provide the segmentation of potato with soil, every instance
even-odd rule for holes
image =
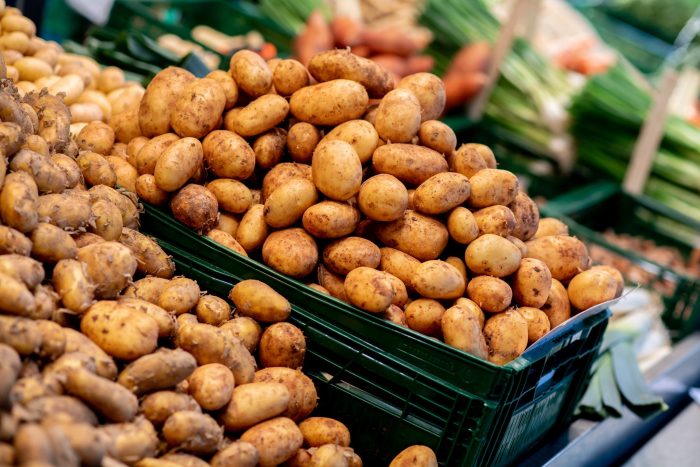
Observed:
[[[159,337],[170,337],[174,335],[177,326],[175,316],[157,305],[138,298],[131,298],[123,296],[119,298],[119,304],[142,312],[153,318],[157,322],[159,331]]]
[[[107,452],[109,456],[124,463],[132,463],[139,459],[146,457],[154,457],[157,451],[158,437],[151,423],[145,419],[140,418],[131,423],[112,424],[100,426],[98,429],[103,437],[107,440]]]
[[[158,305],[164,309],[177,315],[188,312],[196,306],[200,298],[200,289],[196,281],[183,277],[176,277],[163,287],[158,299]]]
[[[346,79],[358,82],[364,86],[371,98],[383,98],[393,87],[393,83],[388,73],[378,64],[370,60],[351,53],[348,49],[337,49],[318,53],[312,58],[308,65],[309,72],[318,82],[324,82],[336,79]]]
[[[358,198],[358,205],[361,211],[370,219],[378,221],[393,221],[399,219],[408,207],[408,192],[402,182],[392,175],[386,174],[379,174],[368,179],[361,185]]]
[[[330,140],[319,143],[314,152],[312,163],[312,177],[315,185],[325,196],[338,201],[345,201],[353,197],[359,192],[362,181],[362,166],[357,154],[350,144],[337,140]]]
[[[566,281],[572,278],[577,274],[589,268],[589,258],[587,249],[584,243],[576,238],[563,235],[553,235],[549,236],[537,237],[530,241],[526,242],[529,257],[541,260],[547,265],[554,279],[561,281]]]
[[[222,421],[227,430],[234,431],[241,431],[249,428],[265,420],[282,414],[287,410],[290,400],[290,392],[284,384],[277,382],[253,382],[235,388],[222,417]]]
[[[41,261],[46,262],[55,263],[63,259],[71,259],[76,257],[78,249],[72,237],[62,229],[51,224],[45,223],[38,223],[35,229],[32,231],[31,238],[33,244],[32,249],[32,256]]]
[[[440,78],[430,73],[415,73],[402,78],[396,85],[396,89],[405,89],[414,94],[420,103],[421,111],[421,122],[436,119],[442,115],[445,104],[445,91],[444,84]]]
[[[123,227],[123,219],[122,214],[118,207],[111,202],[103,199],[98,199],[91,203],[91,208],[93,221],[89,227],[89,230],[107,241],[115,241],[120,239]]]
[[[13,172],[17,172],[22,171],[32,175],[39,191],[43,193],[51,192],[58,193],[62,192],[68,185],[67,177],[63,171],[51,158],[30,149],[21,149],[12,158],[9,165],[9,169]]]
[[[173,391],[159,391],[148,395],[143,398],[141,402],[141,411],[146,418],[152,423],[156,425],[160,425],[166,421],[173,413],[181,411],[201,411],[199,404],[190,395]]]
[[[303,363],[306,350],[306,342],[303,334],[301,330],[295,326],[289,323],[276,323],[266,329],[262,335],[259,346],[259,358],[263,367],[286,367],[294,369],[301,369]]]
[[[174,275],[175,267],[172,260],[154,240],[133,229],[123,228],[119,239],[120,243],[128,247],[135,255],[137,262],[137,270],[145,275],[150,275],[163,278],[170,278]]]
[[[389,173],[408,185],[419,185],[434,175],[448,170],[447,163],[442,155],[431,149],[416,145],[395,143],[397,144],[386,144],[377,148],[373,155],[372,162],[375,173]]]
[[[240,50],[233,55],[230,60],[229,69],[231,75],[234,79],[238,87],[250,96],[255,98],[267,93],[271,87],[272,83],[272,72],[263,58],[255,52],[248,50]]]
[[[280,60],[275,67],[273,72],[272,79],[275,89],[279,95],[286,96],[290,96],[299,89],[308,86],[309,82],[309,75],[306,69],[301,63],[296,60],[290,59]]]
[[[289,179],[296,177],[302,177],[313,181],[312,174],[312,169],[310,165],[293,163],[288,163],[284,162],[275,166],[267,173],[263,179],[261,196],[264,201],[276,188]]]
[[[380,261],[380,250],[375,244],[366,239],[358,237],[347,237],[336,241],[327,245],[323,252],[323,259],[324,265],[334,272],[341,275],[346,275],[352,270],[362,266],[373,268],[378,268]]]
[[[389,465],[389,467],[437,467],[438,463],[434,452],[429,447],[421,445],[413,445],[400,452],[392,461]]]
[[[371,313],[382,313],[391,305],[394,298],[395,292],[391,280],[382,272],[372,268],[366,267],[358,267],[347,274],[344,283],[345,292],[351,304]]]
[[[65,353],[76,352],[81,352],[90,356],[95,361],[96,373],[99,375],[109,379],[114,379],[117,374],[117,369],[113,359],[94,342],[84,334],[75,330],[68,328],[63,328],[63,333],[65,337]]]
[[[214,452],[222,441],[223,437],[223,430],[211,416],[195,411],[182,411],[173,413],[166,421],[162,429],[163,436],[169,447],[174,448],[178,448],[184,451],[196,454],[208,454]]]
[[[436,151],[446,156],[451,155],[455,150],[457,142],[455,133],[449,126],[437,120],[428,120],[421,123],[418,134],[420,144]]]
[[[209,78],[203,78],[192,81],[186,85],[177,98],[174,104],[174,108],[170,116],[170,124],[175,132],[181,137],[202,138],[217,127],[226,104],[226,96],[222,87],[217,81]]]
[[[197,139],[189,137],[185,137],[173,143],[166,148],[158,159],[154,169],[154,175],[158,187],[166,191],[172,192],[177,190],[184,186],[190,178],[192,178],[203,165],[203,152],[201,143]]]
[[[467,296],[479,306],[484,311],[492,313],[497,313],[506,309],[512,303],[512,291],[509,285],[504,281],[498,278],[490,276],[476,276],[467,284]]]
[[[215,196],[206,188],[197,184],[189,184],[180,190],[173,198],[171,202],[171,207],[174,217],[181,222],[189,227],[201,232],[209,229],[217,223],[218,209],[218,202]]]
[[[242,441],[235,441],[223,449],[217,452],[211,459],[211,465],[214,467],[225,467],[234,465],[240,467],[255,467],[259,461],[259,455],[256,447],[249,443]]]
[[[580,273],[573,277],[568,286],[568,295],[570,303],[579,310],[585,310],[599,304],[616,298],[618,285],[616,279],[609,272],[599,269],[591,269]]]
[[[173,133],[165,133],[151,139],[144,143],[140,150],[136,153],[135,160],[135,166],[139,174],[153,174],[158,160],[163,152],[172,144],[180,139],[178,136]]]
[[[337,420],[325,417],[311,417],[298,424],[304,438],[304,445],[310,447],[318,447],[327,444],[332,444],[345,447],[349,447],[351,437],[350,432],[344,424]]]
[[[312,182],[305,178],[297,177],[287,181],[275,189],[265,201],[263,214],[265,222],[272,228],[282,228],[290,226],[296,223],[302,216],[306,210],[317,202],[318,198],[316,188]]]
[[[252,137],[263,133],[275,127],[287,118],[290,109],[288,101],[280,96],[272,94],[266,94],[256,99],[246,106],[235,108],[226,113],[224,120],[224,125],[227,130],[232,131],[243,137]]]
[[[516,227],[516,220],[512,211],[507,207],[499,205],[495,205],[477,210],[473,214],[474,218],[479,229],[479,235],[490,234],[497,235],[503,237],[509,237]]]
[[[84,127],[77,136],[76,142],[81,150],[90,151],[103,155],[108,155],[115,141],[115,132],[110,126],[102,122],[94,121]]]
[[[241,435],[241,440],[250,443],[256,447],[260,455],[259,461],[258,465],[262,467],[271,467],[282,463],[293,456],[296,451],[303,445],[303,435],[295,423],[287,417],[278,417],[261,423],[249,429]]]
[[[298,422],[308,417],[315,408],[318,400],[316,389],[311,379],[300,371],[284,367],[270,367],[256,371],[254,382],[275,382],[284,384],[287,388],[290,396],[289,403],[283,415],[288,417]]]
[[[292,95],[290,101],[290,111],[299,120],[316,125],[327,126],[334,126],[352,120],[361,118],[367,107],[369,100],[367,92],[362,85],[354,81],[343,79],[333,80],[301,88]]]
[[[515,228],[511,234],[523,241],[531,239],[537,233],[539,222],[539,209],[536,203],[528,196],[524,193],[519,191],[514,200],[508,206],[515,218]]]
[[[467,313],[475,318],[479,324],[480,329],[482,329],[485,321],[485,315],[482,309],[473,301],[467,298],[461,297],[454,302],[454,306],[458,306],[462,308]]]
[[[123,158],[116,156],[106,156],[105,158],[114,172],[116,177],[116,184],[121,187],[131,192],[136,192],[135,182],[138,177],[138,173],[136,169]]]
[[[152,137],[167,133],[170,128],[171,115],[175,108],[176,101],[188,84],[197,79],[190,72],[178,67],[168,67],[157,74],[149,84],[141,100],[138,111],[138,122],[143,136]]]
[[[307,163],[311,162],[313,151],[321,139],[321,132],[314,126],[305,122],[298,122],[291,126],[288,131],[286,137],[286,147],[293,161],[300,163]]]
[[[86,265],[86,272],[88,277],[95,286],[95,296],[102,299],[113,298],[124,289],[135,273],[137,266],[137,260],[129,248],[119,243],[110,241],[88,245],[78,250],[77,259]]]
[[[231,316],[231,308],[226,301],[218,297],[211,295],[204,295],[199,300],[196,306],[196,313],[199,321],[208,324],[217,325],[217,326],[229,320]]]
[[[236,311],[243,316],[254,318],[255,320],[267,323],[274,323],[286,320],[291,312],[291,306],[287,299],[278,293],[268,285],[260,281],[251,279],[242,281],[235,285],[229,293],[229,297],[236,307]]]
[[[0,192],[0,216],[5,225],[24,233],[32,231],[36,226],[39,220],[37,209],[39,198],[37,185],[31,175],[25,172],[14,172],[9,174],[5,177],[5,181]]]
[[[616,283],[616,289],[615,298],[620,297],[623,292],[625,283],[624,278],[621,272],[617,269],[611,266],[603,265],[596,265],[589,268],[592,270],[600,270],[605,271],[612,275]]]
[[[10,253],[0,255],[0,272],[23,282],[28,287],[33,289],[43,281],[45,276],[43,265],[35,259],[22,255]]]
[[[380,101],[375,120],[374,125],[380,138],[390,143],[409,143],[417,134],[420,127],[421,119],[421,104],[413,93],[404,89],[396,89],[391,91]]]
[[[424,298],[420,298],[413,301],[406,306],[405,313],[405,319],[408,327],[420,333],[435,337],[441,337],[441,321],[446,309],[436,300]]]
[[[508,205],[514,201],[518,191],[518,181],[516,176],[510,172],[504,170],[487,168],[479,171],[470,177],[471,193],[468,204],[475,208],[483,208],[495,205]]]
[[[240,340],[243,345],[252,353],[256,350],[262,334],[262,329],[259,323],[253,318],[242,316],[241,316],[231,319],[220,325],[220,329],[224,330]]]
[[[417,187],[413,199],[413,203],[415,210],[427,214],[435,215],[444,213],[464,203],[470,197],[470,184],[468,178],[460,174],[451,172],[443,172],[432,176],[422,183]]]
[[[540,309],[529,307],[519,307],[517,310],[528,323],[528,345],[532,344],[548,333],[551,329],[549,320],[546,314]]]
[[[190,376],[196,368],[196,361],[192,355],[180,349],[173,350],[162,348],[155,353],[143,356],[135,360],[125,367],[119,375],[117,382],[124,387],[138,396],[156,391],[173,387]]]
[[[256,165],[261,168],[268,169],[279,163],[284,156],[287,137],[287,132],[281,128],[272,128],[256,138],[253,144],[253,149],[255,153]]]
[[[449,215],[447,221],[447,227],[450,237],[455,241],[462,244],[469,244],[479,236],[479,227],[473,213],[468,209],[464,207],[456,207]]]
[[[88,404],[109,421],[116,422],[124,422],[132,420],[136,415],[138,408],[138,401],[135,395],[122,386],[107,379],[94,374],[83,368],[77,368],[68,372],[64,385],[67,392],[74,395]]]
[[[211,363],[196,368],[188,378],[188,392],[199,404],[203,409],[208,411],[217,410],[225,406],[230,401],[234,388],[234,377],[230,369],[223,365],[218,363]]]
[[[326,133],[322,141],[339,140],[344,141],[351,145],[359,157],[362,164],[368,162],[379,143],[379,136],[374,126],[370,123],[364,120],[351,120],[335,127]]]
[[[411,255],[421,261],[425,261],[437,258],[447,245],[448,233],[444,225],[437,220],[407,209],[399,220],[378,225],[376,231],[378,238],[387,246],[394,248]]]
[[[204,161],[208,169],[215,175],[222,178],[231,178],[239,180],[244,180],[250,177],[255,166],[255,154],[250,146],[243,138],[232,132],[224,130],[216,130],[208,134],[203,141],[203,151]]]
[[[460,298],[464,293],[466,285],[464,277],[457,268],[446,262],[438,260],[431,260],[423,263],[417,267],[414,271],[411,281],[413,287],[422,297],[444,300]]]
[[[303,213],[302,222],[305,230],[317,238],[334,238],[343,237],[352,233],[358,225],[360,218],[359,212],[351,204],[333,201],[323,201],[310,207]]]
[[[114,301],[99,301],[90,307],[81,321],[81,331],[85,334],[103,350],[112,356],[125,360],[134,360],[142,356],[153,352],[157,346],[158,335],[159,331],[157,323],[154,319],[142,312],[120,305]]]
[[[117,181],[116,174],[107,160],[101,155],[94,152],[85,151],[81,153],[76,160],[86,182],[90,185],[105,185],[110,187],[114,187]]]
[[[65,230],[72,231],[81,230],[93,221],[93,215],[89,199],[80,196],[76,196],[72,193],[65,192],[60,194],[51,194],[40,196],[36,207],[39,221],[50,223]]]
[[[143,136],[139,124],[139,113],[138,109],[132,109],[132,110],[113,115],[109,122],[110,127],[114,130],[116,142],[127,143],[139,136]],[[152,135],[158,135],[163,133],[159,132],[157,133],[152,133]]]
[[[515,301],[519,306],[528,307],[540,308],[546,303],[552,284],[552,276],[546,264],[539,260],[532,258],[523,258],[518,269],[514,275],[512,281],[513,294]]]
[[[516,310],[510,310],[492,316],[486,322],[484,328],[484,336],[489,349],[489,361],[498,365],[503,365],[511,361],[524,352],[528,344],[528,321]]]
[[[533,238],[538,238],[548,236],[569,236],[569,231],[568,226],[561,221],[557,219],[553,218],[542,218],[539,222],[538,227],[535,233]]]
[[[318,251],[316,243],[303,229],[297,228],[291,228],[284,230],[276,231],[269,235],[265,241],[262,248],[262,255],[264,263],[277,271],[295,278],[300,278],[306,276],[312,272],[318,263]]]
[[[504,277],[514,273],[518,269],[521,259],[521,254],[519,249],[511,242],[501,236],[490,234],[484,234],[473,241],[468,245],[465,254],[465,261],[470,270],[477,274],[486,274],[497,277]]]

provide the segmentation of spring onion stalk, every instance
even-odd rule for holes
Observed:
[[[260,9],[263,15],[268,17],[284,29],[291,38],[299,34],[304,27],[307,19],[312,12],[316,10],[320,10],[326,18],[330,18],[330,10],[327,4],[322,0],[262,0],[260,3]]]

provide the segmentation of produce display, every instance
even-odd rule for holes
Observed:
[[[183,69],[171,67],[159,73],[147,88],[138,111],[138,119],[113,123],[116,133],[133,134],[128,161],[137,169],[136,192],[145,202],[170,207],[175,219],[242,255],[250,255],[283,274],[310,282],[312,287],[361,308],[497,364],[505,364],[522,353],[532,343],[577,312],[619,296],[622,286],[620,274],[597,268],[589,270],[587,247],[551,220],[540,222],[536,204],[518,188],[518,180],[512,173],[499,169],[489,148],[471,143],[457,148],[453,130],[434,119],[442,113],[445,95],[442,80],[426,72],[407,76],[394,89],[386,71],[373,62],[342,49],[316,54],[306,68],[295,60],[265,60],[253,51],[239,51],[232,57],[230,72],[199,80]],[[381,98],[377,107],[369,107],[369,97]],[[309,73],[318,83],[310,86]]]

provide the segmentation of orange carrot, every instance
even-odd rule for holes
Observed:
[[[449,73],[443,79],[445,88],[446,98],[445,110],[451,109],[467,102],[477,95],[487,81],[488,77],[485,73],[479,72],[467,73],[469,74]]]
[[[263,45],[259,52],[259,53],[263,59],[268,60],[275,58],[277,54],[277,50],[275,45],[271,43],[267,42],[263,44]]]
[[[393,54],[380,54],[369,57],[370,59],[381,66],[388,71],[400,77],[405,76],[408,72],[408,63],[405,57]]]
[[[456,72],[461,73],[487,72],[491,55],[491,46],[486,42],[476,42],[464,46],[454,57],[448,69],[448,73]]]
[[[309,17],[305,28],[297,37],[294,42],[294,51],[297,58],[300,62],[306,65],[316,53],[327,50],[332,49],[334,45],[334,40],[330,29],[324,18],[320,11],[314,11]]]
[[[432,56],[426,55],[416,55],[408,57],[407,66],[407,74],[411,74],[423,72],[427,72],[431,71],[434,65],[434,60]]]
[[[352,18],[347,16],[339,16],[334,18],[331,23],[331,30],[335,40],[335,44],[339,47],[352,47],[360,44],[361,35],[364,27],[363,24]]]

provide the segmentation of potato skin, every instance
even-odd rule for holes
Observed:
[[[0,192],[0,216],[4,224],[21,232],[26,233],[31,231],[36,227],[39,217],[37,211],[37,207],[39,198],[37,185],[31,175],[25,172],[14,172],[9,174],[5,177],[5,181]]]
[[[267,94],[260,97],[244,107],[234,108],[225,115],[224,121],[224,125],[226,129],[244,137],[252,137],[263,133],[275,127],[286,118],[289,111],[289,104],[283,97],[271,94]]]
[[[73,329],[68,328],[64,328],[63,331],[66,341],[65,346],[65,353],[76,352],[82,352],[94,359],[97,374],[109,379],[114,379],[117,374],[117,368],[112,358],[87,336]]]
[[[351,145],[359,157],[362,164],[367,163],[371,157],[379,142],[379,136],[374,126],[370,123],[364,120],[351,120],[338,125],[326,133],[322,141],[339,140],[344,141]]]
[[[370,219],[378,221],[393,221],[399,219],[408,207],[408,192],[402,182],[392,175],[386,174],[380,174],[372,177],[363,182],[360,188],[358,199],[358,204],[361,211]]]
[[[278,417],[261,423],[249,429],[241,435],[241,440],[253,444],[257,449],[260,455],[258,466],[269,467],[280,464],[290,458],[303,445],[303,435],[295,423],[291,420],[285,417]]]
[[[154,171],[155,180],[158,187],[165,191],[172,192],[177,190],[184,186],[190,178],[192,178],[203,164],[203,151],[201,143],[197,139],[189,137],[185,137],[171,144],[166,148],[158,159],[155,166]]]
[[[166,420],[162,430],[163,436],[170,447],[180,448],[185,451],[197,454],[207,454],[215,451],[222,440],[223,436],[223,431],[216,421],[210,416],[197,411],[182,411],[174,413]]]
[[[284,384],[288,389],[290,397],[286,410],[283,415],[297,422],[306,418],[315,408],[317,404],[317,393],[314,385],[311,379],[300,371],[284,367],[270,367],[256,371],[254,382],[275,382]]]
[[[538,227],[535,233],[533,238],[538,238],[547,236],[560,235],[569,235],[569,231],[568,226],[561,221],[557,219],[553,218],[542,218],[539,222]]]
[[[277,382],[253,382],[235,388],[228,404],[222,417],[222,421],[227,430],[234,431],[241,431],[249,428],[267,419],[280,415],[285,412],[290,400],[290,392],[284,384]]]
[[[599,269],[585,270],[573,277],[568,286],[568,295],[570,303],[579,310],[585,310],[601,303],[614,299],[617,293],[617,282],[613,276],[607,271]]]
[[[518,269],[521,259],[521,254],[519,249],[511,242],[500,236],[491,234],[485,234],[472,241],[467,247],[465,254],[465,261],[470,270],[477,274],[486,274],[498,277],[504,277],[513,273]]]
[[[413,256],[418,260],[425,261],[437,258],[447,245],[448,233],[444,224],[434,219],[411,210],[406,210],[398,220],[377,225],[376,232],[377,236],[385,245],[399,250]]]
[[[437,467],[438,463],[434,452],[429,447],[421,445],[413,445],[403,450],[393,459],[389,465],[389,467]]]
[[[268,169],[279,163],[284,156],[287,138],[287,132],[281,128],[273,128],[258,136],[253,144],[253,149],[255,153],[256,161],[257,166],[264,169]]]
[[[580,272],[587,269],[589,265],[589,258],[587,249],[584,243],[576,238],[562,235],[555,235],[551,236],[538,237],[525,243],[528,249],[528,257],[539,259],[545,263],[549,269],[553,278],[562,281],[566,281],[572,278]]]
[[[90,225],[89,230],[103,238],[104,240],[113,241],[119,240],[123,226],[123,219],[122,214],[118,207],[111,202],[103,199],[98,199],[92,203],[91,208],[94,225]]]
[[[405,317],[407,326],[414,330],[433,337],[441,337],[441,321],[446,309],[436,300],[424,298],[420,298],[415,300],[408,304],[405,310]]]
[[[312,170],[311,165],[284,162],[272,168],[265,176],[263,180],[261,196],[264,201],[277,187],[291,178],[298,177],[303,177],[312,180]]]
[[[306,210],[317,202],[318,198],[316,188],[312,182],[304,178],[299,177],[288,180],[274,190],[265,201],[263,214],[266,224],[273,228],[281,228],[288,227],[297,222],[303,215]]]
[[[158,305],[164,309],[177,315],[188,312],[196,306],[200,298],[200,289],[196,281],[183,277],[176,277],[163,287],[158,300]]]
[[[240,136],[230,131],[222,130],[215,130],[208,134],[203,141],[203,155],[206,166],[216,177],[244,180],[248,178],[252,175],[255,165],[255,155],[253,150],[247,142]]]
[[[247,94],[253,97],[258,97],[267,93],[272,84],[272,72],[263,58],[255,52],[248,50],[240,50],[231,57],[229,70],[237,85],[241,89]]]
[[[291,306],[287,299],[278,293],[268,285],[260,281],[251,279],[242,281],[235,285],[229,294],[229,297],[233,302],[236,307],[237,312],[243,316],[251,317],[257,321],[269,323],[273,323],[286,320],[291,312]]]
[[[512,291],[509,285],[504,281],[498,278],[490,276],[476,276],[467,284],[467,296],[472,300],[482,309],[487,312],[496,313],[503,311],[512,303]]]
[[[516,220],[512,211],[507,207],[499,205],[496,205],[480,209],[473,213],[476,222],[479,228],[479,235],[492,234],[504,237],[509,237],[516,227]]]
[[[77,137],[76,142],[81,150],[91,151],[103,155],[108,155],[115,141],[115,132],[110,126],[102,122],[94,121],[87,124],[80,132]]]
[[[438,299],[455,299],[462,296],[464,293],[466,285],[464,277],[457,268],[446,262],[438,260],[430,260],[423,263],[415,269],[411,282],[415,290],[424,297]]]
[[[345,292],[351,304],[371,313],[382,313],[391,305],[395,294],[391,280],[380,271],[375,269],[363,266],[352,270],[347,275],[344,282]]]
[[[129,248],[117,242],[103,242],[86,246],[78,250],[77,259],[86,265],[86,274],[95,286],[95,297],[100,298],[113,298],[126,287],[127,283],[133,276],[137,267],[137,260]]]
[[[211,460],[211,465],[214,467],[225,467],[234,465],[238,467],[255,467],[259,461],[259,455],[256,447],[249,443],[240,440],[232,443],[225,448],[216,453]]]
[[[359,223],[360,217],[358,210],[349,204],[335,201],[322,201],[315,204],[304,211],[302,222],[305,230],[312,235],[318,238],[334,238],[343,237],[352,233]]]
[[[516,303],[523,307],[541,308],[546,302],[552,285],[552,276],[546,264],[539,260],[532,258],[523,258],[518,269],[513,277],[512,282],[513,295]]]
[[[516,176],[510,172],[504,170],[485,168],[472,175],[469,179],[471,186],[471,193],[468,204],[475,208],[483,208],[495,205],[508,205],[513,202],[518,192],[518,181]]]
[[[625,281],[623,276],[621,272],[617,269],[611,266],[603,265],[596,265],[589,268],[592,270],[600,270],[605,271],[612,275],[616,283],[616,291],[615,298],[620,297],[623,293]]]
[[[307,164],[311,162],[313,151],[321,139],[321,132],[315,126],[305,122],[298,122],[291,126],[286,135],[286,147],[293,161],[295,162]]]
[[[385,141],[393,143],[408,143],[416,136],[420,127],[421,119],[421,104],[413,93],[404,89],[394,89],[388,93],[380,102],[375,119],[374,125],[380,137]]]
[[[345,201],[358,194],[362,181],[362,166],[357,154],[350,144],[340,140],[324,140],[319,143],[314,151],[312,162],[312,176],[314,185],[326,196],[337,201]]]
[[[347,447],[350,445],[350,432],[344,424],[337,420],[325,417],[310,417],[299,424],[299,428],[304,438],[304,445],[308,447],[317,447],[326,444],[332,444]]]
[[[432,176],[422,183],[417,187],[413,198],[413,202],[415,210],[427,214],[435,215],[444,213],[464,203],[470,197],[470,187],[469,180],[464,176],[460,174],[451,172],[444,172]]]
[[[327,126],[334,126],[350,120],[359,119],[364,113],[368,104],[369,98],[364,86],[354,81],[343,79],[337,79],[309,86],[298,90],[291,96],[290,105],[291,113],[299,120],[316,125]]]
[[[462,144],[458,149],[448,156],[449,165],[451,170],[462,174],[470,178],[483,169],[490,168],[496,168],[495,163],[492,167],[486,162],[486,158],[495,160],[491,151],[487,146],[481,144],[471,143],[466,144]]]
[[[132,250],[138,262],[137,270],[145,275],[150,275],[163,278],[170,278],[174,275],[175,269],[173,261],[154,240],[146,236],[135,230],[124,227],[118,240]]]
[[[539,209],[537,205],[529,196],[524,193],[519,191],[512,202],[508,206],[511,211],[514,215],[515,221],[515,226],[512,235],[521,240],[526,241],[532,238],[537,233],[539,222]]]
[[[155,304],[157,304],[160,295],[165,286],[169,284],[169,280],[163,278],[153,277],[146,277],[136,281],[132,284],[123,292],[122,297],[137,298]]]
[[[53,162],[53,160],[46,155],[25,148],[14,154],[9,164],[9,169],[14,172],[22,171],[32,175],[39,191],[43,193],[49,192],[60,193],[67,187],[68,181],[65,174],[58,165]],[[44,143],[43,139],[37,136]]]
[[[152,425],[148,420],[140,418],[131,423],[127,423],[104,425],[98,428],[100,432],[107,440],[107,452],[110,457],[122,462],[132,462],[136,459],[155,456],[157,451],[158,437]]]
[[[223,365],[218,363],[211,363],[196,368],[188,378],[188,391],[204,410],[210,411],[219,409],[225,406],[229,401],[233,392],[235,383],[233,374],[230,369]]]
[[[173,387],[190,376],[196,367],[196,361],[192,355],[180,349],[167,349],[163,348],[152,354],[145,355],[135,360],[125,367],[119,375],[117,382],[124,387],[138,396],[152,392]]]
[[[375,244],[368,240],[360,237],[348,237],[331,242],[327,245],[323,252],[323,259],[324,265],[334,272],[341,275],[347,275],[349,272],[358,267],[364,266],[375,269],[379,266],[381,256],[379,248]]]
[[[45,223],[38,223],[36,227],[32,232],[31,239],[33,243],[32,252],[32,256],[41,261],[55,263],[62,259],[70,259],[75,258],[78,250],[74,240],[67,232],[53,225]]]
[[[290,96],[299,89],[309,85],[309,74],[304,66],[296,60],[290,59],[285,59],[278,62],[273,71],[272,79],[276,92],[283,96]]]
[[[265,264],[282,273],[297,278],[304,277],[312,272],[318,262],[318,252],[316,242],[303,229],[297,228],[291,228],[274,232],[269,235],[263,244],[262,251],[263,260]]]
[[[137,397],[123,387],[105,378],[98,376],[83,368],[75,368],[67,373],[67,377],[64,384],[67,391],[75,395],[96,409],[99,413],[112,422],[126,422],[134,418],[138,409],[138,402]]]
[[[449,126],[437,120],[428,120],[421,123],[418,134],[420,144],[444,155],[451,155],[455,150],[457,142],[455,133]]]
[[[550,331],[550,323],[548,317],[542,310],[530,307],[521,307],[517,310],[528,323],[528,345],[532,344],[541,338]]]
[[[169,67],[156,74],[147,87],[139,106],[138,113],[138,122],[143,136],[152,137],[167,133],[170,127],[171,114],[174,110],[176,101],[188,84],[196,79],[190,72],[181,68]]]
[[[309,73],[319,82],[324,82],[336,79],[346,79],[358,82],[364,86],[371,98],[383,98],[394,86],[388,73],[379,65],[371,60],[359,56],[352,53],[347,49],[338,49],[317,53],[308,64]]]
[[[163,205],[168,199],[169,193],[159,188],[156,183],[155,178],[152,174],[143,174],[138,177],[135,182],[135,192],[140,198],[149,203],[156,205]]]
[[[158,160],[164,151],[172,144],[180,139],[175,133],[166,133],[165,134],[159,135],[147,141],[136,154],[135,159],[135,166],[139,174],[153,174]]]
[[[196,313],[199,321],[207,324],[218,325],[222,324],[231,318],[231,309],[228,303],[221,298],[211,295],[203,295],[199,300],[196,306]]]
[[[510,310],[492,316],[486,322],[484,328],[484,334],[489,350],[489,361],[498,365],[503,365],[518,357],[526,348],[528,344],[528,322],[517,310]]]
[[[188,83],[179,95],[174,104],[174,109],[170,116],[170,123],[175,132],[182,137],[202,138],[217,127],[220,118],[226,104],[226,96],[222,87],[217,81],[209,78],[201,78]]]
[[[306,342],[303,334],[301,330],[290,323],[275,323],[264,331],[260,340],[259,349],[259,358],[263,367],[286,367],[294,369],[301,369],[306,351]]]
[[[392,143],[378,147],[373,154],[372,162],[375,173],[386,173],[394,176],[403,182],[410,185],[419,185],[434,175],[443,172],[447,172],[447,163],[442,155],[426,147],[408,144]]]
[[[144,397],[141,403],[141,410],[144,416],[153,424],[160,425],[166,421],[173,413],[181,411],[201,411],[199,404],[190,395],[171,391],[158,391]]]
[[[440,78],[430,73],[414,73],[403,78],[397,83],[396,88],[401,89],[406,89],[414,94],[417,98],[421,107],[421,123],[430,120],[434,120],[441,116],[443,112],[446,98],[444,84]]]
[[[173,198],[171,202],[171,207],[174,217],[181,222],[191,228],[201,231],[205,231],[211,228],[217,222],[218,208],[218,202],[216,198],[209,190],[202,186],[197,184],[189,184],[180,190]]]

